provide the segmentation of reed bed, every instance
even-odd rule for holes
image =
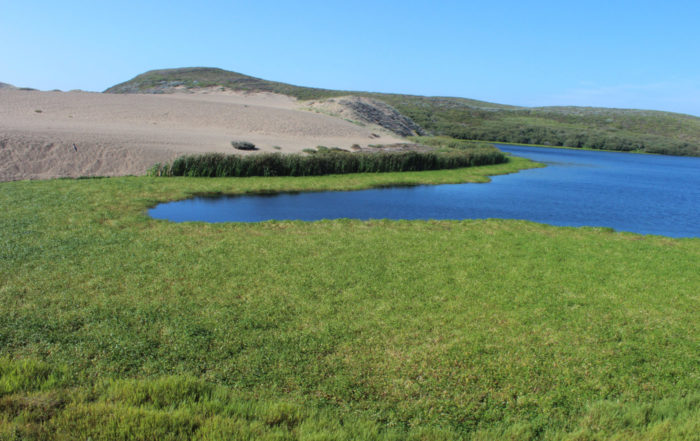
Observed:
[[[483,148],[470,150],[446,152],[413,152],[351,153],[330,151],[326,153],[312,155],[269,153],[250,155],[230,155],[215,153],[181,156],[171,163],[155,164],[147,173],[152,176],[223,177],[278,176],[313,176],[335,174],[397,172],[449,169],[505,163],[508,159],[503,153],[494,148]]]

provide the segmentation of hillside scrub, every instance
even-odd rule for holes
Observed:
[[[408,138],[413,142],[435,148],[438,152],[461,150],[469,150],[494,148],[493,144],[487,142],[479,141],[458,139],[446,136],[415,136]]]
[[[687,156],[700,156],[700,118],[666,112],[631,110],[565,107],[559,108],[537,108],[533,109],[482,105],[475,105],[457,100],[399,95],[382,95],[381,98],[432,134],[467,140],[529,144],[621,151],[630,151]]]

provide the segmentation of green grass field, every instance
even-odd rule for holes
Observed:
[[[113,440],[245,439],[250,440],[452,440],[603,440],[696,440],[700,431],[700,333],[698,327],[700,279],[700,239],[673,239],[590,228],[562,228],[509,220],[439,221],[373,221],[267,222],[255,224],[173,223],[149,219],[146,209],[156,203],[199,193],[241,193],[286,190],[356,189],[393,184],[484,182],[489,174],[512,172],[531,164],[515,157],[508,164],[442,171],[291,178],[123,178],[8,182],[0,187],[0,439]]]

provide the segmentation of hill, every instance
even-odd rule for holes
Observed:
[[[334,90],[304,87],[266,80],[215,68],[183,68],[150,71],[107,89],[106,93],[169,93],[207,88],[218,88],[225,90],[280,93],[302,100],[323,100],[351,95],[382,101],[395,109],[431,134],[452,136],[461,139],[548,145],[680,155],[700,156],[700,117],[660,111],[575,107],[543,107],[533,108],[513,106],[455,97],[434,97]]]

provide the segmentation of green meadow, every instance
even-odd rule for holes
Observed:
[[[351,190],[389,185],[488,182],[488,176],[536,166],[518,157],[504,164],[437,171],[355,174],[309,177],[189,178],[133,177],[0,183],[0,440],[455,440],[696,440],[700,431],[700,239],[674,239],[617,232],[602,228],[564,228],[510,220],[424,221],[273,221],[254,224],[173,223],[149,218],[145,210],[157,203],[203,193],[235,194],[286,191]]]

